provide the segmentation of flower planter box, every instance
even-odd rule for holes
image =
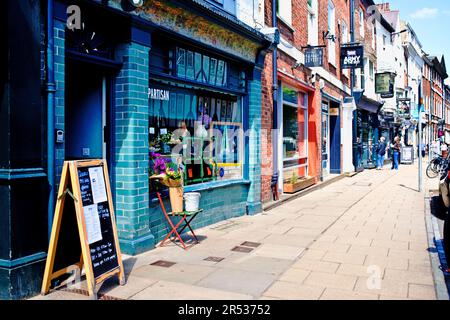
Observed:
[[[304,189],[310,186],[314,185],[315,182],[313,177],[307,177],[303,178],[300,178],[297,182],[293,184],[288,181],[283,183],[283,189],[284,193],[294,193]]]

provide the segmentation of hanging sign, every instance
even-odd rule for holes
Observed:
[[[323,48],[319,47],[310,47],[305,50],[305,67],[318,67],[323,66]]]
[[[341,47],[341,54],[340,59],[341,65],[341,69],[350,69],[363,68],[364,52],[364,47],[361,45],[355,45],[351,46],[347,46]]]
[[[390,98],[394,97],[394,92],[395,74],[390,72],[385,72],[383,73],[376,73],[375,76],[375,93],[380,94],[382,98]]]
[[[115,221],[113,205],[106,161],[102,160],[89,160],[87,161],[65,161],[61,176],[50,241],[41,293],[44,295],[48,293],[52,282],[69,273],[75,273],[80,275],[84,265],[89,295],[96,300],[98,289],[105,280],[117,274],[121,285],[125,284],[124,272]]]

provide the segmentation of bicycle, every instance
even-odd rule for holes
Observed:
[[[449,164],[449,158],[448,154],[445,158],[440,155],[438,155],[438,156],[431,160],[426,169],[426,175],[430,178],[434,178],[438,176],[442,176],[442,175],[447,168]]]

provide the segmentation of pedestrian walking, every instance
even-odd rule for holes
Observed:
[[[447,144],[443,141],[441,141],[440,149],[441,153],[441,156],[444,158],[446,158],[448,154],[448,148]]]
[[[388,148],[387,149],[387,145],[385,141],[385,137],[381,136],[379,140],[376,148],[377,162],[377,170],[382,170],[382,169],[384,162],[385,155]]]
[[[401,149],[400,141],[400,137],[396,136],[394,139],[394,141],[391,145],[391,146],[393,157],[392,165],[391,170],[396,169],[394,170],[398,170],[400,154],[400,147]]]

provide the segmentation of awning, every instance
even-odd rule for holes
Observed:
[[[381,103],[372,99],[365,97],[367,96],[362,96],[358,103],[357,104],[357,108],[360,109],[365,110],[371,113],[378,113],[379,109],[383,106],[384,103]]]

